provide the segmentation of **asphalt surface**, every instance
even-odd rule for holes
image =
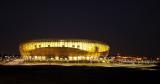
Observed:
[[[160,81],[160,70],[143,70],[135,68],[133,69],[134,68],[115,67],[95,67],[89,66],[91,67],[85,66],[56,66],[50,65],[32,66],[2,66],[1,64],[0,69],[0,84],[106,84],[108,83],[113,84],[117,83],[122,84],[120,83],[127,84],[132,83],[136,84],[139,83],[152,82],[153,84]],[[159,69],[159,67],[155,67],[155,69]]]

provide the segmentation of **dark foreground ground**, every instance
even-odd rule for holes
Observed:
[[[111,68],[93,67],[75,67],[77,66],[71,67],[53,66],[0,66],[0,84],[109,84],[115,83],[118,84],[128,84],[132,83],[137,84],[143,84],[147,82],[149,83],[150,82],[153,84],[159,84],[160,78],[160,71],[151,71],[136,69],[118,68]]]

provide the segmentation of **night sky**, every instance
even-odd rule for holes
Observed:
[[[92,0],[87,2],[86,0],[82,1],[75,0],[71,1],[65,0],[64,1],[58,0],[45,0],[43,1],[39,0],[35,1],[31,0],[10,0],[12,1],[6,0],[0,0],[0,23],[1,21],[0,30],[0,52],[5,53],[19,53],[18,47],[20,43],[25,41],[34,39],[53,38],[75,38],[90,39],[97,40],[105,42],[109,44],[111,48],[111,54],[119,53],[127,55],[131,55],[154,56],[160,56],[160,45],[159,47],[160,39],[159,40],[160,33],[158,28],[159,24],[159,15],[160,15],[158,7],[158,2],[152,0],[148,1],[132,0],[134,1],[128,0],[108,0],[102,1],[96,0],[98,1]]]

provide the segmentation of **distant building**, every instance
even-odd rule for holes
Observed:
[[[102,42],[92,40],[80,39],[42,39],[38,40],[33,40],[25,42],[19,45],[21,46],[19,47],[22,58],[26,61],[57,61],[61,60],[76,61],[87,60],[91,60],[93,61],[99,59],[99,57],[104,56],[108,56],[110,47],[106,44]]]

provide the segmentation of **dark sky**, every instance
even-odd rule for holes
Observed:
[[[134,1],[128,0],[107,0],[101,1],[97,0],[97,1],[93,0],[89,2],[85,1],[87,0],[81,1],[75,0],[71,1],[65,0],[64,1],[58,0],[43,0],[45,1],[37,0],[38,1],[30,0],[18,0],[20,1],[14,0],[9,1],[7,0],[0,0],[0,7],[1,10],[0,15],[0,23],[1,21],[0,30],[0,52],[13,53],[18,52],[19,43],[28,40],[32,39],[51,38],[78,38],[91,39],[103,41],[109,44],[111,48],[111,54],[119,52],[123,54],[132,55],[158,56],[160,56],[160,47],[159,45],[160,41],[159,37],[160,33],[158,28],[159,24],[159,15],[160,15],[158,7],[158,2],[152,0],[148,1],[132,0]]]

